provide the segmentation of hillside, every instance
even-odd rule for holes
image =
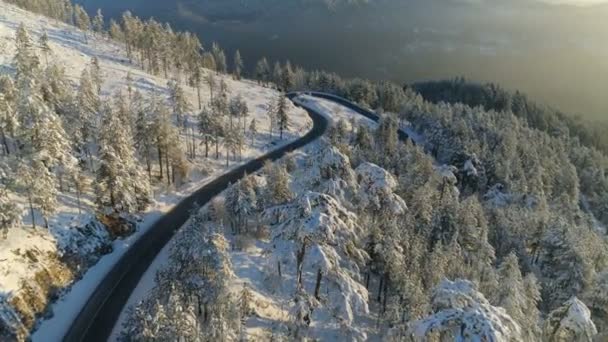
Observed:
[[[58,334],[78,311],[79,304],[120,255],[157,219],[177,202],[201,186],[231,168],[304,134],[312,125],[305,112],[289,105],[289,115],[292,121],[291,130],[280,140],[278,136],[268,137],[269,120],[267,105],[276,102],[280,95],[277,91],[261,87],[247,80],[235,81],[232,77],[218,75],[215,82],[226,82],[229,99],[241,96],[249,109],[247,123],[255,119],[260,133],[248,134],[246,146],[237,160],[226,166],[224,146],[220,147],[221,159],[204,158],[202,138],[197,129],[198,114],[196,89],[184,86],[186,99],[191,108],[185,119],[190,130],[182,131],[180,140],[194,139],[198,152],[196,157],[188,156],[188,175],[177,184],[167,185],[159,180],[152,180],[153,199],[150,206],[143,212],[134,213],[135,233],[118,239],[98,221],[94,176],[89,173],[85,174],[87,186],[83,189],[79,205],[73,188],[58,192],[56,211],[48,218],[49,228],[40,227],[43,220],[39,213],[34,213],[39,227],[33,229],[29,211],[23,210],[20,226],[9,230],[5,238],[0,240],[0,291],[2,298],[2,334],[17,332],[21,336],[36,325],[35,320],[41,314],[52,316],[55,312],[55,322],[49,323]],[[168,79],[148,74],[129,62],[123,46],[98,35],[90,34],[86,43],[82,31],[54,20],[30,13],[0,1],[0,74],[14,75],[15,36],[19,25],[23,24],[35,43],[45,31],[49,39],[50,53],[46,59],[41,51],[37,52],[45,67],[56,66],[64,71],[68,87],[77,92],[82,71],[89,67],[93,56],[98,59],[103,80],[100,94],[103,101],[113,101],[118,92],[126,94],[128,85],[142,96],[144,106],[149,106],[153,94],[161,100],[169,96]],[[20,208],[27,208],[27,198],[12,192],[10,199]],[[210,96],[209,89],[205,86],[200,95],[206,103]],[[49,306],[50,301],[59,298],[59,302],[52,310]],[[9,163],[6,154],[0,157],[4,166]],[[152,173],[158,173],[158,166],[153,166]],[[79,278],[70,293],[69,287]],[[87,272],[89,265],[94,267]],[[131,81],[126,80],[129,73]]]

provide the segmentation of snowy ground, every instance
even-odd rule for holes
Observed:
[[[266,278],[268,268],[272,268],[267,252],[271,247],[272,243],[268,241],[255,241],[251,247],[243,251],[235,250],[230,251],[231,262],[235,276],[231,283],[231,290],[237,296],[246,285],[253,295],[256,315],[246,321],[247,337],[253,340],[264,340],[268,338],[268,331],[289,324],[289,311],[293,306],[293,294],[295,290],[295,274],[285,271],[283,285],[276,289],[269,290]],[[122,329],[122,325],[126,319],[126,311],[149,295],[155,284],[155,276],[158,271],[168,266],[171,243],[169,243],[159,254],[138,285],[124,309],[110,337],[110,341],[116,341]],[[295,98],[294,102],[315,110],[326,116],[334,124],[341,120],[345,121],[350,129],[350,123],[365,124],[375,128],[376,123],[345,107],[327,100],[304,95]],[[292,174],[292,192],[299,194],[309,187],[310,170],[305,161],[308,158],[327,148],[327,144],[319,140],[291,154],[298,164],[297,170]],[[317,313],[310,330],[314,337],[323,340],[339,340],[344,338],[340,325],[332,316],[332,312],[321,309]],[[369,338],[375,339],[373,314],[357,316],[357,321]],[[310,269],[305,272],[307,290],[314,288],[314,270]],[[234,245],[236,240],[228,230],[225,234],[228,240]],[[258,181],[265,182],[262,176]],[[324,287],[323,291],[331,291]]]
[[[251,144],[251,138],[246,139],[249,146],[243,152],[243,159],[226,167],[224,159],[206,159],[200,156],[203,146],[199,146],[197,159],[191,161],[193,171],[188,183],[177,189],[158,184],[155,188],[155,202],[143,216],[137,232],[126,239],[113,241],[114,252],[105,256],[85,274],[83,279],[75,284],[53,307],[55,316],[41,324],[33,340],[59,340],[70,322],[97,283],[128,248],[154,222],[177,203],[198,188],[229,169],[304,135],[313,124],[306,112],[293,106],[289,107],[293,126],[281,142],[271,138],[267,133],[269,124],[266,114],[266,105],[280,95],[274,90],[261,87],[250,81],[234,81],[229,77],[217,76],[217,82],[223,77],[227,84],[230,98],[240,94],[247,103],[250,113],[249,121],[256,117],[259,133]],[[52,60],[64,67],[69,78],[75,87],[83,69],[89,64],[92,57],[98,56],[104,75],[103,95],[109,97],[117,91],[126,89],[126,76],[130,71],[136,88],[144,94],[154,92],[167,95],[167,79],[148,74],[129,64],[122,47],[101,37],[89,36],[89,43],[85,45],[82,33],[74,28],[50,19],[27,12],[0,1],[0,73],[13,73],[11,63],[14,53],[14,35],[20,23],[24,23],[35,42],[43,31],[47,32],[53,52]],[[94,196],[91,189],[83,198],[83,211],[80,215],[73,194],[62,193],[59,199],[60,207],[57,215],[50,219],[51,230],[38,229],[34,230],[26,228],[32,221],[24,211],[24,228],[11,230],[6,240],[0,239],[0,295],[9,298],[21,290],[21,283],[37,271],[47,267],[43,258],[34,259],[23,255],[26,251],[33,250],[40,254],[56,252],[61,239],[69,235],[70,227],[86,223],[94,209]],[[193,108],[199,108],[195,89],[186,87],[186,91]],[[209,100],[209,89],[203,86],[202,91],[203,104]],[[196,118],[191,117],[189,122],[194,123]],[[23,198],[15,198],[20,202],[24,202]]]

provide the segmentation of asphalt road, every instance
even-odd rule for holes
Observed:
[[[328,120],[321,114],[305,107],[313,121],[313,128],[303,137],[287,145],[258,158],[218,178],[201,188],[178,204],[147,231],[123,256],[99,284],[80,312],[78,316],[72,324],[64,338],[65,342],[80,341],[88,342],[107,341],[122,310],[139,281],[162,248],[170,241],[173,235],[189,218],[191,210],[197,205],[204,205],[230,185],[241,179],[244,175],[253,173],[261,169],[266,161],[273,161],[279,159],[287,153],[311,143],[325,133],[329,125]],[[341,98],[328,94],[313,92],[306,92],[306,94],[336,102],[349,108],[358,113],[375,121],[379,120],[378,116],[370,111]],[[286,95],[291,99],[302,93],[291,93]],[[400,131],[401,140],[407,139],[407,135]]]

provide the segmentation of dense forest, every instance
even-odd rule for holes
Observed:
[[[608,153],[608,140],[604,133],[608,127],[608,123],[604,121],[598,122],[590,122],[582,117],[578,117],[561,112],[550,107],[541,105],[530,99],[524,94],[518,91],[514,93],[507,91],[498,84],[488,83],[484,84],[467,81],[463,77],[450,80],[423,82],[412,84],[411,88],[421,94],[425,100],[435,103],[443,102],[455,104],[462,103],[472,107],[482,106],[486,111],[491,110],[499,112],[511,112],[526,122],[533,128],[544,131],[553,136],[565,134],[579,139],[582,144],[599,149],[604,153]]]
[[[307,163],[309,174],[299,174],[291,161],[265,168],[261,183],[250,177],[227,192],[223,203],[201,209],[178,236],[171,253],[172,266],[158,277],[156,290],[132,312],[123,336],[127,340],[164,340],[179,336],[185,340],[238,339],[241,319],[249,313],[246,289],[237,300],[226,293],[226,282],[231,276],[225,234],[254,236],[260,240],[273,241],[267,255],[280,261],[272,282],[294,282],[294,306],[289,328],[271,333],[278,339],[303,338],[310,327],[310,312],[342,297],[321,298],[320,282],[365,295],[345,298],[342,308],[365,307],[376,313],[378,336],[399,341],[421,334],[433,342],[481,335],[480,340],[515,341],[602,341],[608,336],[608,245],[606,238],[608,219],[608,145],[597,127],[537,104],[520,93],[512,94],[495,85],[472,85],[462,80],[416,84],[408,88],[394,83],[342,78],[326,71],[308,71],[293,65],[263,59],[248,67],[237,52],[229,63],[224,52],[216,43],[207,52],[196,36],[186,32],[174,33],[169,26],[125,13],[121,21],[105,24],[100,11],[92,21],[79,6],[71,7],[68,1],[15,1],[22,6],[77,25],[122,42],[132,61],[151,73],[181,75],[192,87],[210,86],[217,99],[206,108],[199,104],[201,133],[218,145],[223,132],[239,133],[247,127],[236,124],[244,111],[238,100],[229,101],[215,82],[201,78],[203,68],[230,74],[237,79],[248,75],[261,84],[286,91],[316,90],[339,95],[379,113],[383,117],[377,128],[336,123],[323,147]],[[176,84],[168,102],[145,110],[123,110],[130,101],[117,95],[115,105],[100,105],[94,61],[84,73],[78,91],[64,93],[59,69],[41,66],[25,27],[17,35],[19,49],[15,61],[17,75],[3,77],[0,86],[3,100],[16,116],[4,116],[4,156],[18,154],[17,173],[2,178],[26,181],[20,188],[42,212],[52,212],[52,195],[63,178],[72,180],[72,187],[78,191],[78,169],[97,176],[100,210],[133,212],[147,203],[149,168],[154,150],[158,155],[160,178],[170,182],[189,152],[172,145],[181,127],[179,119],[185,108]],[[315,250],[316,290],[309,294],[302,285],[302,269],[308,250]],[[289,126],[282,101],[278,101],[270,114],[280,133]],[[348,336],[361,340],[354,317],[335,310]],[[397,131],[403,127],[415,132],[411,141],[399,141]],[[100,146],[98,167],[90,167],[91,146]],[[329,223],[309,226],[320,211]],[[75,124],[64,128],[58,120],[64,114]],[[14,209],[5,203],[1,208],[8,218]],[[308,183],[293,190],[303,176],[311,179]],[[224,138],[234,155],[240,149]],[[282,272],[294,272],[296,277],[282,277]],[[177,125],[169,124],[168,116],[176,117]],[[275,246],[288,245],[287,252]]]

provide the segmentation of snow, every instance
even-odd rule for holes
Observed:
[[[416,341],[425,341],[428,333],[432,331],[451,331],[456,341],[463,341],[480,342],[484,341],[507,342],[520,340],[520,328],[502,308],[492,306],[489,302],[475,287],[470,281],[464,280],[451,281],[444,279],[435,290],[433,297],[433,306],[435,313],[423,320],[412,322],[413,332]]]
[[[348,202],[355,194],[343,190],[358,185],[354,172],[347,157],[323,141],[317,141],[290,155],[297,165],[291,176],[291,187],[296,199],[287,204],[267,209],[261,221],[271,226],[272,237],[268,240],[263,239],[253,242],[253,246],[243,251],[229,250],[234,276],[230,284],[233,293],[240,293],[245,283],[253,296],[255,315],[245,320],[247,338],[265,340],[268,330],[281,331],[291,323],[290,315],[296,308],[293,298],[297,291],[295,256],[303,241],[308,241],[303,266],[303,287],[315,307],[306,333],[308,337],[321,340],[364,340],[375,334],[374,323],[370,316],[368,291],[361,283],[360,269],[369,257],[365,252],[354,244],[362,233],[356,214],[350,211],[343,201]],[[149,295],[154,285],[154,273],[170,263],[165,248],[148,271],[129,300],[131,306]],[[365,165],[360,170],[362,174],[369,174],[370,186],[378,189],[393,190],[397,184],[390,174],[375,165]],[[359,116],[338,105],[337,109],[325,109],[325,113],[339,119],[348,119],[348,115]],[[334,181],[337,189],[344,197],[310,191]],[[322,300],[316,301],[313,296],[316,276],[319,269],[324,273],[320,294]],[[116,339],[126,318],[123,312],[110,340]],[[266,182],[264,176],[255,175],[257,183],[262,187]],[[225,236],[235,244],[237,238],[226,231]],[[282,264],[282,277],[277,276],[277,262]],[[343,179],[349,179],[350,185]]]
[[[225,160],[206,159],[200,156],[192,162],[193,168],[189,181],[178,189],[167,188],[163,185],[156,186],[154,203],[143,216],[135,234],[112,243],[113,252],[103,257],[53,305],[54,316],[41,324],[33,340],[60,340],[73,318],[96,285],[133,243],[159,218],[177,203],[202,186],[227,171],[270,150],[277,148],[305,134],[312,126],[312,122],[305,111],[288,103],[292,127],[283,140],[271,139],[266,131],[269,124],[266,114],[267,104],[280,95],[276,90],[264,88],[249,80],[236,81],[226,76],[217,76],[217,81],[223,80],[228,84],[229,97],[241,95],[248,105],[250,114],[249,120],[256,117],[259,133],[252,143],[250,138],[246,139],[248,145],[243,152],[243,159],[226,167]],[[89,34],[89,44],[84,43],[81,31],[52,19],[33,14],[0,1],[0,71],[14,73],[11,64],[15,49],[14,38],[16,29],[23,22],[35,42],[44,30],[48,33],[53,54],[51,60],[64,67],[69,81],[76,87],[82,71],[94,56],[99,59],[104,79],[102,95],[107,97],[122,89],[126,89],[126,75],[131,72],[135,89],[145,94],[158,93],[164,96],[168,95],[167,79],[149,74],[130,64],[123,50],[123,46],[96,35]],[[74,195],[67,193],[60,193],[58,213],[50,219],[51,232],[41,229],[35,230],[24,228],[10,230],[6,240],[0,240],[0,274],[7,274],[0,278],[0,292],[10,297],[20,291],[22,281],[30,278],[36,270],[45,268],[44,262],[32,262],[14,252],[36,250],[42,253],[59,253],[73,242],[73,227],[81,227],[91,221],[95,206],[93,192],[84,194],[82,207],[83,213],[79,214]],[[194,108],[198,108],[196,90],[185,86],[186,95]],[[200,93],[205,103],[209,97],[209,90],[203,86]],[[24,212],[23,225],[31,223],[28,213]],[[91,246],[83,246],[82,255],[90,252]],[[24,198],[14,198],[18,203],[25,204]],[[188,122],[195,122],[195,118],[191,116]]]

